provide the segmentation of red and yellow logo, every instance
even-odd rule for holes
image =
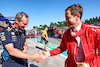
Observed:
[[[8,33],[11,29],[9,26],[7,29]]]

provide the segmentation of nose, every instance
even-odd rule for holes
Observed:
[[[66,17],[66,21],[67,23],[69,19],[66,15],[65,19]]]

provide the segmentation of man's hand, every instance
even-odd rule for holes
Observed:
[[[48,41],[47,37],[46,39],[45,37],[46,41]]]
[[[44,53],[40,56],[44,59],[48,58],[47,57],[47,53],[43,51],[41,52]]]
[[[85,67],[84,64],[84,62],[77,62],[77,67]]]
[[[39,50],[33,54],[33,60],[34,60],[41,63],[45,63],[45,61],[38,53],[41,51]]]
[[[25,45],[23,47],[23,52],[25,52],[26,53],[28,49],[28,47],[29,46]]]
[[[27,42],[25,42],[23,48],[23,52],[25,52],[26,53],[28,49]]]

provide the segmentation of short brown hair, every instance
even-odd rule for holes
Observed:
[[[80,20],[81,18],[83,13],[83,9],[81,5],[77,4],[75,4],[70,6],[65,10],[66,12],[69,8],[71,12],[72,13],[70,14],[75,16],[79,13],[81,15]]]
[[[23,12],[19,12],[18,14],[17,12],[15,19],[18,19],[19,23],[21,21],[23,16],[27,17],[28,19],[28,15],[27,14]]]

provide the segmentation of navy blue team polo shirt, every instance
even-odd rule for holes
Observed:
[[[25,34],[25,30],[21,30],[21,33],[18,33],[20,31],[14,30],[11,25],[11,23],[9,26],[0,31],[0,38],[2,42],[3,46],[4,46],[10,43],[13,43],[14,47],[15,48],[16,48],[20,50],[22,50],[22,44],[23,46],[26,39]],[[9,59],[5,61],[3,61],[2,67],[27,67],[27,60],[25,59],[17,58],[13,56],[9,55]],[[17,34],[16,32],[17,31]]]

